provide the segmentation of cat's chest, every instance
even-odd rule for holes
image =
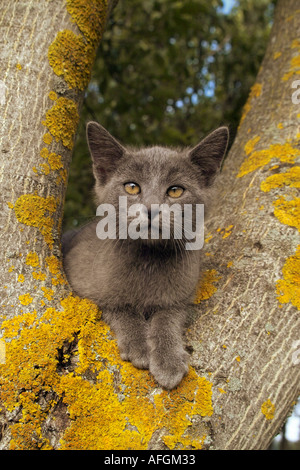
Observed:
[[[114,289],[114,297],[125,303],[132,303],[149,305],[162,304],[166,305],[175,302],[173,301],[188,298],[193,287],[193,283],[197,282],[198,266],[196,261],[188,263],[181,259],[172,258],[160,260],[156,258],[140,259],[125,259],[120,258],[110,269],[109,277],[107,285]]]

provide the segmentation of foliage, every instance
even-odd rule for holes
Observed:
[[[241,111],[257,73],[264,54],[270,30],[274,3],[269,0],[238,0],[229,15],[222,12],[222,0],[193,0],[189,1],[161,0],[129,0],[125,2],[119,2],[112,15],[98,52],[92,78],[85,97],[77,142],[75,147],[65,208],[65,228],[80,225],[95,214],[91,189],[93,185],[90,160],[85,137],[85,125],[88,120],[97,120],[124,144],[149,145],[155,143],[167,145],[194,145],[207,133],[221,124],[229,124],[234,135],[241,115]]]

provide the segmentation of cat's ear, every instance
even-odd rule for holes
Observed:
[[[229,131],[227,127],[220,127],[211,133],[190,151],[189,155],[192,162],[194,164],[201,170],[201,174],[204,179],[206,185],[209,186],[213,181],[216,174],[219,170],[228,145],[229,135]]]
[[[100,184],[105,184],[110,175],[116,168],[120,159],[121,159],[125,152],[125,150],[119,142],[104,128],[96,122],[91,121],[87,125],[87,140],[93,163],[93,170],[95,178],[99,181]]]

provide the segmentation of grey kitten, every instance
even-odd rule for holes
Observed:
[[[139,368],[148,368],[160,386],[171,389],[178,385],[188,371],[188,355],[183,346],[183,334],[188,308],[192,303],[199,277],[200,263],[200,250],[186,250],[184,243],[188,238],[185,233],[181,239],[175,236],[175,216],[170,218],[170,238],[162,237],[162,216],[158,214],[158,236],[152,240],[150,229],[152,219],[151,204],[178,204],[183,209],[185,204],[204,204],[206,208],[211,198],[211,187],[222,162],[228,143],[228,128],[221,127],[212,133],[192,149],[172,149],[157,146],[139,149],[125,148],[101,126],[94,121],[87,124],[87,138],[93,163],[93,170],[96,182],[95,190],[97,204],[109,204],[120,210],[120,196],[127,196],[128,207],[139,202],[146,209],[139,213],[144,229],[146,224],[146,237],[120,239],[120,225],[117,217],[107,221],[116,222],[116,238],[99,239],[96,231],[100,218],[96,219],[71,236],[67,234],[63,241],[64,268],[71,286],[79,296],[89,298],[102,308],[103,318],[111,327],[116,335],[121,358]],[[127,219],[128,225],[135,220],[132,216]],[[195,218],[193,214],[191,224],[195,228]]]

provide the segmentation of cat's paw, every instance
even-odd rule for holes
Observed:
[[[188,372],[189,353],[183,350],[173,352],[173,354],[160,354],[156,352],[152,353],[150,359],[150,365],[149,369],[152,374],[158,383],[164,388],[170,390],[176,387],[180,383],[183,378]]]
[[[136,368],[143,369],[148,369],[149,365],[148,350],[146,344],[143,345],[131,343],[125,344],[119,344],[120,355],[122,360],[131,362]]]

